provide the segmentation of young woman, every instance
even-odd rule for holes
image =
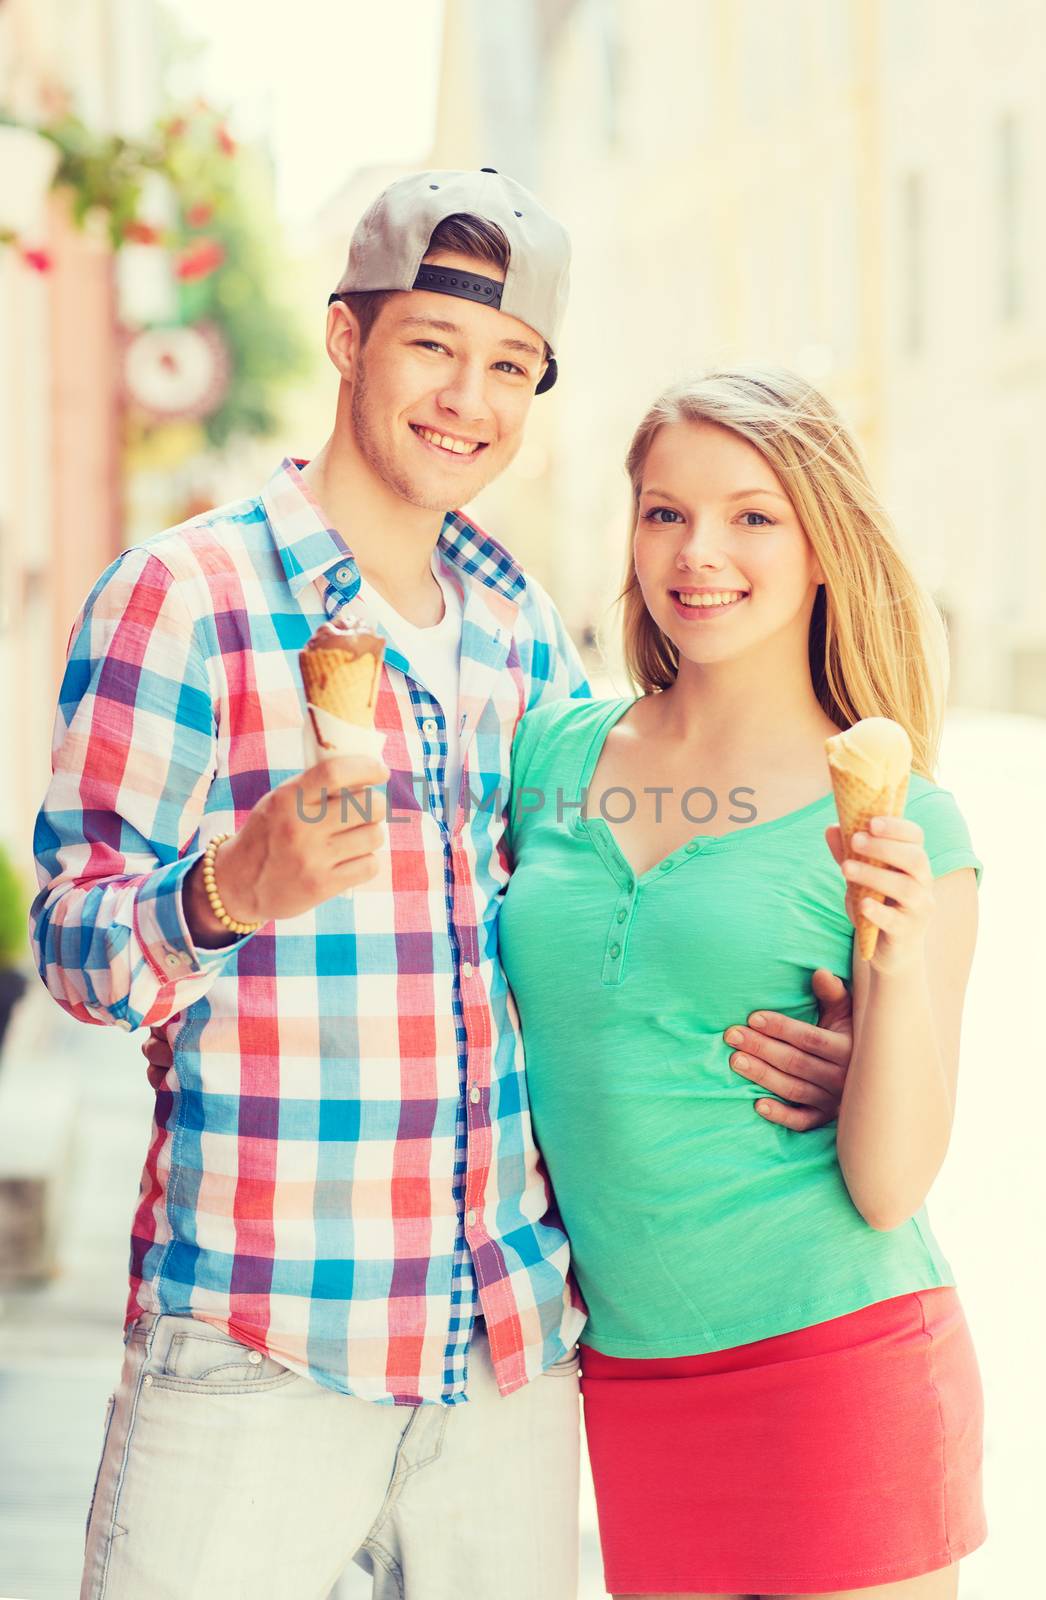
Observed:
[[[582,1382],[607,1581],[615,1595],[819,1596],[944,1600],[957,1594],[957,1561],[982,1542],[980,1381],[953,1276],[922,1205],[946,1152],[953,1117],[962,1004],[975,941],[978,861],[954,798],[932,782],[946,685],[943,628],[897,547],[850,437],[825,399],[787,372],[743,370],[717,373],[662,397],[639,425],[628,458],[635,510],[624,599],[627,659],[639,698],[545,706],[523,718],[514,749],[513,873],[500,919],[500,949],[523,1023],[533,1120],[570,1238],[590,1317],[582,1340]],[[825,966],[854,984],[855,1045],[837,1124],[797,1135],[753,1114],[760,1091],[735,1070],[746,1039],[728,1023],[770,995],[776,1011],[812,1019],[810,973]],[[915,753],[905,817],[878,821],[853,846],[873,864],[843,858],[825,754],[825,738],[867,716],[890,716],[907,730]],[[844,904],[848,883],[885,893],[864,905],[880,932],[872,961],[859,957]]]

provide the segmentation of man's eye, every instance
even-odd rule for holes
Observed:
[[[670,508],[662,507],[655,507],[645,512],[643,520],[664,525],[665,519],[671,518],[678,522],[683,520],[679,513]]]
[[[515,364],[508,361],[500,361],[495,364],[497,368],[508,371],[514,375],[526,377],[528,374],[522,368]]]
[[[419,340],[413,342],[418,346],[427,349],[441,351],[445,354],[450,354],[447,347],[435,341],[427,340]]]

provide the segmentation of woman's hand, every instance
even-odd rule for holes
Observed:
[[[874,956],[868,964],[878,974],[890,974],[908,970],[924,958],[928,926],[935,902],[933,876],[923,844],[923,829],[905,818],[878,817],[870,820],[870,832],[859,832],[852,837],[851,848],[868,861],[844,856],[841,830],[837,825],[826,829],[826,841],[852,892],[846,906],[852,921],[855,908],[879,929]],[[887,897],[885,902],[860,895],[863,889],[874,889]]]

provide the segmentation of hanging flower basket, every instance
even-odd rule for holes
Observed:
[[[31,129],[0,118],[0,241],[16,248],[27,269],[47,272],[51,261],[42,236],[25,228],[49,187],[70,193],[72,218],[76,226],[105,229],[114,252],[127,247],[156,249],[158,269],[167,268],[172,303],[160,315],[145,313],[127,331],[130,338],[148,333],[156,320],[166,336],[183,327],[187,337],[164,354],[168,367],[150,369],[155,404],[139,406],[139,420],[147,429],[165,425],[171,416],[200,416],[209,442],[220,447],[232,434],[263,435],[275,428],[279,416],[272,396],[307,368],[306,342],[274,290],[280,263],[267,223],[272,204],[263,165],[239,148],[221,114],[200,99],[187,110],[164,118],[149,137],[137,141],[93,129],[68,113]],[[205,345],[215,356],[188,405],[168,407],[176,364],[188,388],[188,371],[203,373]],[[5,193],[4,138],[17,155],[26,190],[9,201]],[[35,151],[32,182],[24,178],[23,151]],[[150,346],[138,354],[137,373],[149,368]]]

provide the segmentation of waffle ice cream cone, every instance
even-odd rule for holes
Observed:
[[[383,637],[356,618],[340,622],[327,621],[318,628],[299,656],[307,704],[304,738],[306,767],[330,755],[372,754],[380,758],[384,741],[373,725],[385,645]]]
[[[912,752],[908,735],[900,725],[887,718],[867,718],[826,741],[826,750],[845,854],[858,860],[871,860],[852,848],[852,836],[859,831],[868,831],[870,819],[876,816],[903,816],[911,770]],[[879,929],[858,911],[862,900],[869,898],[885,903],[885,895],[869,887],[847,883],[846,908],[855,925],[857,943],[861,956],[868,961],[874,956]]]

